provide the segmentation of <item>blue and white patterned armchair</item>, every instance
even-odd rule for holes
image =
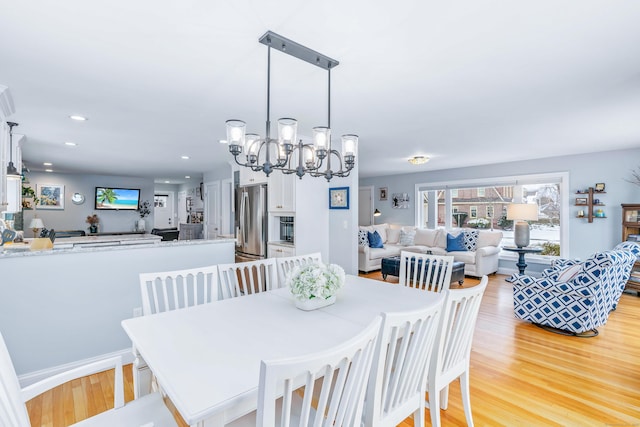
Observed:
[[[635,261],[640,254],[640,245],[633,242],[625,242],[610,251],[596,253],[583,262],[572,260],[558,260],[554,262],[553,267],[544,271],[541,278],[518,274],[514,274],[509,280],[513,285],[514,313],[516,317],[537,324],[551,327],[578,334],[594,330],[606,323],[610,311],[615,309]]]

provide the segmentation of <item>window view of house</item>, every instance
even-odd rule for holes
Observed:
[[[451,199],[452,226],[485,229],[500,229],[504,232],[503,245],[513,245],[513,221],[507,219],[506,212],[508,204],[521,202],[537,204],[539,208],[539,219],[531,222],[531,246],[542,246],[544,255],[559,255],[560,245],[560,208],[561,202],[560,185],[556,183],[538,183],[506,186],[489,186],[470,188],[460,188],[434,191],[437,197],[437,227],[446,227],[445,210],[447,194]],[[428,215],[429,192],[433,195],[433,191],[422,191],[423,211],[423,223],[427,225]]]

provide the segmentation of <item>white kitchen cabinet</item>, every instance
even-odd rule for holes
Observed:
[[[245,167],[239,167],[239,185],[251,185],[256,184],[267,183],[267,176],[262,171],[254,172],[251,168]]]
[[[293,214],[295,211],[295,188],[297,176],[294,174],[285,175],[279,171],[273,171],[268,178],[268,199],[269,197],[268,209],[270,213],[289,213]]]
[[[291,245],[280,244],[276,243],[268,243],[268,252],[267,254],[268,258],[279,258],[286,257],[295,256],[295,247]]]

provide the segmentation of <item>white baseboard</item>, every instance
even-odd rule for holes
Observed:
[[[59,373],[67,371],[86,364],[110,358],[116,356],[121,356],[124,364],[132,363],[134,359],[133,353],[131,348],[126,349],[102,355],[49,368],[24,374],[19,376],[18,379],[22,388]]]

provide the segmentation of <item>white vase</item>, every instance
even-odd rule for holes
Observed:
[[[294,297],[295,305],[298,309],[308,311],[318,309],[335,303],[336,299],[336,295],[334,295],[326,299],[316,298],[301,301]]]
[[[145,231],[145,228],[146,224],[144,219],[139,219],[137,223],[137,230],[140,231]]]

